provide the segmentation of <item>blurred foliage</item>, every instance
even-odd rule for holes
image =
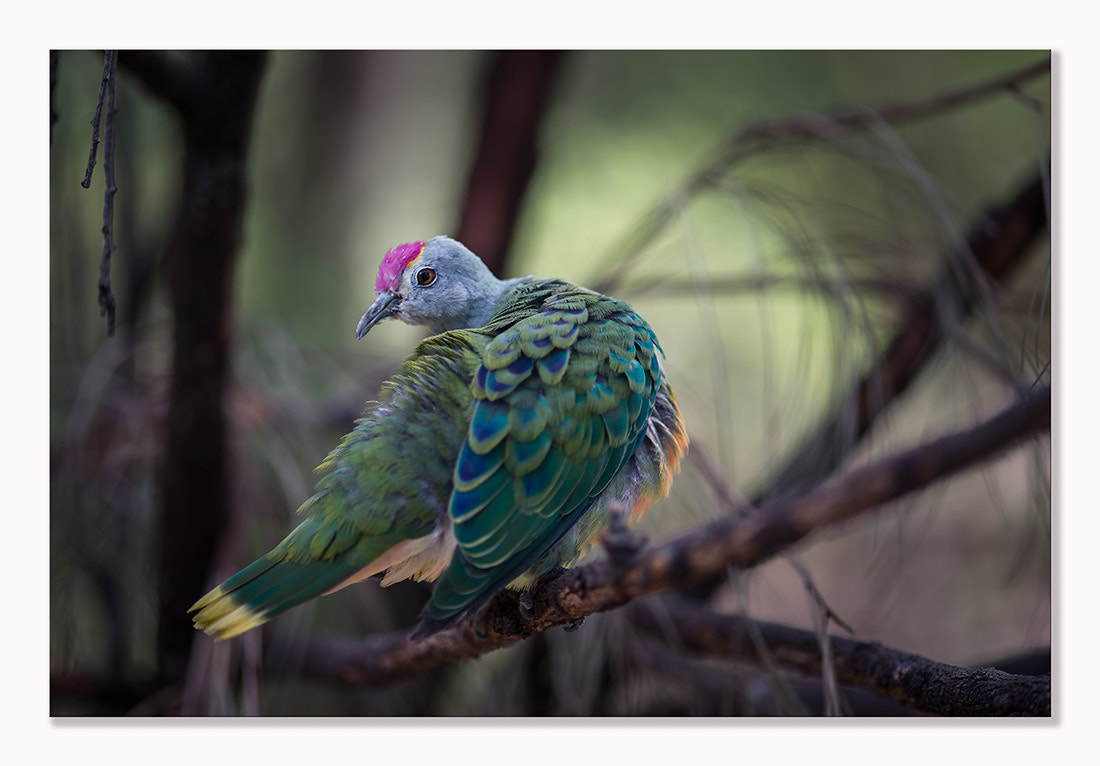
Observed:
[[[1050,144],[1050,78],[1037,78],[1023,90],[1040,108],[1006,92],[938,118],[752,156],[705,194],[681,200],[676,191],[723,139],[763,118],[896,103],[996,77],[1044,57],[1043,52],[577,52],[567,55],[540,138],[541,154],[520,220],[508,275],[535,273],[593,285],[615,265],[609,257],[655,203],[669,199],[679,210],[672,224],[637,254],[619,290],[654,325],[692,433],[740,493],[749,494],[888,341],[899,307],[889,295],[852,288],[863,277],[917,287],[985,209],[1003,201],[1047,160]],[[352,330],[371,299],[374,270],[388,246],[454,230],[476,134],[483,52],[277,52],[265,76],[251,151],[249,211],[235,289],[238,313],[232,398],[235,530],[213,582],[279,540],[313,484],[312,470],[420,334],[393,324],[355,345]],[[145,678],[154,672],[156,473],[170,334],[157,266],[170,231],[182,154],[176,118],[122,70],[118,93],[115,291],[122,319],[118,336],[107,340],[95,306],[102,198],[100,168],[90,190],[80,189],[102,61],[96,52],[61,52],[55,101],[59,117],[51,147],[51,673]],[[864,636],[948,662],[975,662],[1050,642],[1049,453],[1035,449],[1015,452],[990,468],[954,479],[799,552],[831,606]],[[759,670],[667,667],[626,637],[621,615],[599,615],[576,634],[558,634],[383,691],[349,692],[296,683],[293,657],[264,656],[265,678],[288,677],[250,697],[227,681],[196,711],[279,714],[613,714],[714,712],[691,701],[692,679],[724,674],[776,681]],[[1049,244],[1044,242],[1002,295],[987,301],[924,372],[920,385],[887,413],[854,459],[883,454],[978,417],[1013,390],[971,347],[983,349],[1019,379],[1035,378],[1050,360]],[[353,635],[401,628],[412,619],[372,584],[297,609],[278,620],[283,633],[342,632]],[[803,585],[789,562],[779,560],[728,584],[722,603],[761,618],[811,626]],[[657,538],[714,516],[710,491],[689,463],[667,504],[652,511],[646,530]],[[225,680],[247,677],[247,649],[200,648]],[[760,683],[731,695],[722,712],[759,711]],[[155,275],[142,314],[128,315],[142,264]],[[526,709],[527,681],[552,690],[548,710]],[[809,291],[766,281],[776,277],[833,284]],[[527,678],[533,651],[547,678]]]

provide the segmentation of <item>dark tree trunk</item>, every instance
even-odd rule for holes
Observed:
[[[524,193],[535,167],[537,135],[562,58],[561,51],[501,51],[493,54],[489,62],[478,152],[470,173],[457,238],[479,255],[495,274],[502,275]]]
[[[174,316],[172,368],[164,461],[160,475],[161,515],[158,640],[159,673],[164,680],[178,679],[184,672],[194,633],[186,610],[204,592],[212,559],[228,518],[227,428],[223,400],[229,371],[233,269],[240,242],[246,197],[246,162],[255,103],[266,57],[265,53],[220,51],[193,55],[185,67],[164,56],[130,51],[123,61],[157,93],[179,109],[184,131],[184,173],[180,207],[163,264]]]

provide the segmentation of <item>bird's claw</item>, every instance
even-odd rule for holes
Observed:
[[[534,599],[531,591],[524,591],[520,596],[518,602],[518,610],[520,614],[524,619],[529,621],[534,619],[536,615],[534,611]]]
[[[570,633],[579,630],[583,624],[585,620],[584,616],[579,618],[568,623],[563,626],[563,630]]]

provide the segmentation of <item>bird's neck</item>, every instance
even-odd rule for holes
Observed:
[[[463,299],[452,304],[449,311],[442,312],[424,324],[435,333],[458,329],[474,329],[483,327],[500,308],[508,303],[510,294],[517,284],[527,278],[519,278],[500,280],[490,275],[490,279],[481,279],[476,282],[476,291],[468,290]]]
[[[483,297],[471,303],[471,311],[466,324],[463,326],[470,328],[478,328],[483,327],[508,299],[508,295],[515,286],[525,278],[518,278],[500,280],[494,278],[490,283],[486,284],[486,290]]]

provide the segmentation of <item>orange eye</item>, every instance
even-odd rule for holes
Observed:
[[[436,274],[434,269],[426,267],[417,271],[415,276],[416,284],[419,286],[429,286],[436,280]]]

